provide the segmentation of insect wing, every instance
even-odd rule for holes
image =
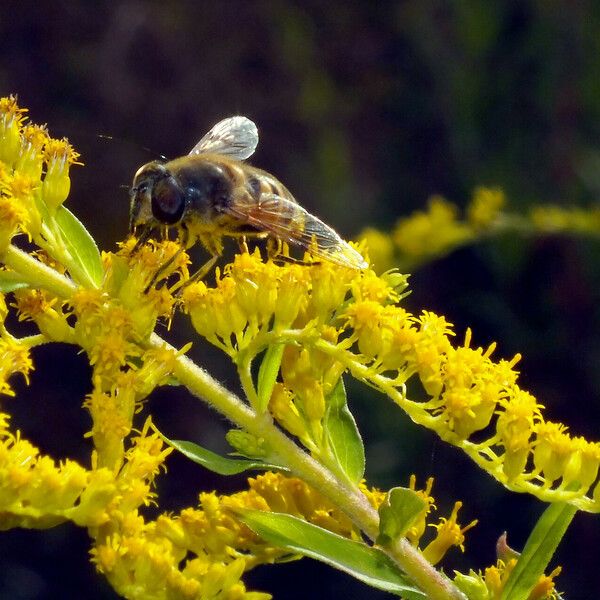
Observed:
[[[226,209],[235,218],[240,219],[262,231],[267,231],[277,238],[289,243],[297,245],[307,249],[315,256],[345,267],[360,269],[368,268],[368,264],[360,254],[346,242],[329,226],[294,202],[275,194],[262,194],[258,202],[250,197],[246,200],[236,202]]]
[[[210,153],[224,155],[239,160],[245,160],[253,154],[258,144],[258,131],[254,122],[243,116],[234,116],[223,120],[216,124],[194,147],[189,154],[195,154]]]

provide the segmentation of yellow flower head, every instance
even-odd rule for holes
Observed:
[[[31,359],[28,347],[11,338],[0,338],[0,394],[4,394],[14,396],[14,392],[8,382],[8,378],[15,373],[21,373],[29,384],[29,374],[33,367],[33,363]]]
[[[424,257],[443,254],[447,249],[452,249],[459,244],[472,238],[472,232],[469,227],[457,219],[457,207],[440,196],[432,196],[429,201],[428,212],[417,212],[409,218],[400,221],[397,225],[393,234],[394,241],[399,249],[406,255],[416,257]]]
[[[464,551],[464,533],[473,527],[477,524],[477,520],[472,521],[467,525],[462,527],[458,524],[457,519],[458,512],[462,506],[462,502],[455,502],[455,504],[449,519],[441,518],[439,525],[433,525],[437,531],[435,539],[423,550],[423,554],[432,564],[436,564],[441,561],[448,549],[453,546],[458,546],[463,553]]]
[[[65,137],[62,140],[48,139],[44,149],[46,171],[42,186],[42,199],[49,208],[55,210],[67,199],[70,189],[69,167],[74,164],[83,164],[78,161],[79,155],[68,142]]]
[[[506,201],[503,191],[499,189],[479,187],[474,191],[472,200],[467,209],[467,217],[469,222],[476,228],[481,229],[488,227],[492,224],[498,216],[505,205]]]
[[[394,266],[394,261],[393,257],[394,251],[394,245],[390,236],[372,227],[368,227],[361,232],[360,239],[369,250],[369,261],[375,271],[382,272]]]
[[[27,109],[18,108],[16,96],[12,96],[0,98],[0,161],[12,166],[17,160],[20,146],[20,129],[25,119],[25,114]]]
[[[33,124],[28,124],[21,130],[21,147],[18,160],[15,166],[15,170],[27,176],[33,181],[39,182],[41,179],[44,161],[45,156],[43,150],[50,140],[48,132],[45,126],[40,126]]]

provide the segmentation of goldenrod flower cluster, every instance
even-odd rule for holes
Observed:
[[[471,571],[468,575],[457,573],[455,580],[459,585],[461,589],[468,593],[468,597],[485,599],[490,598],[501,598],[508,580],[517,562],[517,557],[504,560],[499,558],[496,564],[487,568],[482,572]],[[561,572],[561,567],[557,567],[550,574],[541,576],[534,588],[528,596],[526,600],[559,600],[563,597],[556,589],[554,580]]]
[[[237,509],[248,509],[289,514],[348,538],[361,539],[350,519],[333,504],[301,480],[276,473],[267,473],[248,480],[249,489],[229,496],[220,496],[214,493],[200,493],[198,508],[187,508],[174,515],[162,515],[154,522],[147,524],[138,516],[122,523],[122,531],[109,537],[93,551],[94,560],[101,571],[111,578],[122,570],[150,569],[157,581],[178,580],[181,575],[173,569],[171,555],[181,558],[190,552],[196,556],[187,563],[184,573],[208,571],[211,564],[220,564],[222,569],[243,570],[243,561],[246,569],[256,566],[293,558],[285,549],[274,547],[264,542],[236,518]],[[439,560],[451,546],[462,547],[463,533],[475,524],[462,528],[455,522],[460,502],[448,520],[442,518],[436,528],[436,536],[425,548],[423,553]],[[416,546],[425,532],[427,517],[433,505],[433,497],[410,536],[411,542]],[[370,490],[363,486],[366,493],[383,501],[384,495],[377,490]],[[128,581],[123,572],[117,578],[119,582]],[[128,597],[137,597],[125,590],[116,588]],[[428,495],[431,487],[431,480],[427,489],[417,493]],[[131,543],[136,546],[129,550]],[[187,582],[191,589],[195,586]],[[258,594],[256,598],[267,596]]]
[[[493,360],[494,345],[486,349],[472,347],[470,331],[456,344],[452,325],[434,313],[412,314],[400,305],[408,279],[394,270],[379,276],[372,270],[359,271],[306,256],[304,264],[262,258],[258,252],[241,254],[216,274],[214,286],[189,277],[187,256],[174,241],[151,242],[133,252],[137,241],[128,239],[117,253],[100,254],[82,225],[62,206],[70,189],[69,169],[79,157],[66,140],[53,140],[45,128],[27,124],[24,112],[13,97],[0,99],[0,336],[0,394],[15,395],[8,379],[16,373],[28,379],[33,367],[29,349],[40,344],[58,341],[78,345],[86,354],[92,367],[92,390],[82,404],[91,414],[89,469],[71,461],[58,464],[10,429],[8,414],[0,411],[0,527],[49,527],[68,520],[87,528],[93,541],[92,559],[118,592],[128,598],[261,599],[269,595],[247,591],[239,577],[255,565],[288,558],[288,551],[261,540],[235,516],[240,508],[291,514],[349,539],[364,540],[360,518],[299,478],[269,472],[249,481],[249,489],[228,497],[200,493],[199,506],[147,520],[143,508],[158,501],[153,485],[170,452],[147,419],[137,432],[134,420],[148,394],[175,374],[185,358],[153,333],[158,318],[169,318],[177,307],[188,313],[196,332],[227,354],[236,366],[248,403],[235,414],[255,417],[257,431],[270,433],[270,446],[260,435],[241,429],[227,438],[248,454],[278,460],[289,446],[273,447],[283,429],[309,450],[310,457],[284,436],[304,460],[315,460],[342,491],[360,499],[362,514],[373,515],[386,496],[341,468],[331,433],[331,400],[340,392],[344,372],[386,394],[417,423],[432,429],[444,440],[461,448],[481,467],[508,487],[550,501],[567,501],[587,511],[600,511],[600,487],[597,482],[600,444],[569,436],[564,426],[545,420],[538,400],[517,385],[517,360]],[[440,198],[433,201],[428,215],[421,215],[394,236],[412,255],[437,254],[466,241],[498,219],[504,198],[499,192],[480,190],[469,212],[470,227],[457,222],[455,209]],[[438,524],[426,522],[433,505],[430,482],[418,493],[426,502],[406,536],[433,565],[439,562],[451,546],[463,547],[465,528],[456,523],[460,503]],[[34,322],[40,334],[18,339],[4,325],[12,307],[20,319]],[[11,242],[23,233],[40,249],[28,255]],[[408,398],[407,386],[417,378],[428,396],[424,399]],[[494,590],[494,570],[479,580]],[[372,248],[390,251],[389,244],[380,236]],[[435,528],[434,540],[422,542],[428,524]],[[352,418],[344,416],[345,435],[352,435]],[[214,383],[214,403],[221,392]],[[431,245],[434,230],[438,246]]]
[[[566,500],[587,511],[600,511],[600,490],[597,479],[600,456],[600,444],[569,435],[564,427],[543,419],[542,407],[534,396],[518,387],[516,365],[519,359],[493,361],[494,344],[486,349],[472,347],[470,330],[461,344],[454,344],[452,325],[441,316],[425,311],[417,317],[396,304],[404,285],[389,275],[378,277],[372,272],[362,273],[323,262],[311,267],[264,262],[258,254],[240,254],[218,279],[214,288],[202,283],[189,285],[183,299],[197,332],[233,357],[243,376],[248,362],[271,344],[285,345],[281,362],[281,380],[274,385],[269,407],[276,420],[314,453],[322,456],[326,449],[323,426],[327,408],[327,397],[345,370],[388,395],[417,422],[435,431],[442,439],[462,448],[474,461],[512,490],[531,493],[545,500]],[[422,401],[406,397],[406,385],[413,376],[418,377],[429,398]]]
[[[409,271],[422,264],[447,255],[459,247],[492,237],[508,233],[520,235],[572,234],[598,237],[600,233],[600,209],[593,207],[588,208],[553,205],[534,205],[525,215],[510,211],[507,206],[507,200],[503,192],[496,188],[479,187],[474,190],[473,195],[465,210],[465,217],[461,217],[458,206],[441,196],[436,195],[429,198],[427,210],[415,212],[409,216],[398,220],[391,233],[387,234],[374,228],[365,228],[360,237],[369,246],[372,263],[379,273],[394,266]]]
[[[66,139],[58,140],[50,138],[44,127],[25,124],[25,109],[19,108],[14,97],[0,99],[0,192],[0,252],[4,251],[13,234],[23,231],[40,243],[40,235],[47,241],[54,238],[57,232],[41,224],[45,212],[55,213],[57,208],[66,200],[70,189],[69,167],[73,164],[78,164],[79,155],[73,149]]]
[[[15,395],[8,378],[20,372],[27,380],[33,367],[29,349],[52,340],[74,344],[85,350],[93,369],[93,389],[83,403],[92,416],[90,469],[69,460],[58,463],[16,432],[10,432],[8,413],[0,412],[0,530],[12,527],[51,527],[68,520],[88,529],[93,542],[92,556],[117,590],[129,598],[267,598],[265,594],[247,592],[240,578],[247,566],[244,559],[222,561],[206,552],[194,559],[192,549],[168,551],[172,545],[165,533],[156,533],[156,521],[145,522],[140,510],[157,500],[152,485],[172,448],[166,448],[158,434],[149,431],[149,421],[137,435],[132,424],[144,398],[170,376],[179,353],[166,346],[146,344],[158,317],[171,315],[174,300],[167,288],[145,290],[160,265],[178,250],[178,246],[169,242],[143,247],[133,260],[126,244],[120,254],[98,255],[100,278],[81,258],[68,233],[80,233],[62,206],[70,188],[69,165],[76,164],[78,157],[66,140],[52,140],[44,128],[26,124],[24,112],[13,97],[0,99],[0,259],[4,265],[0,273],[2,289],[13,293],[18,319],[35,322],[40,334],[18,339],[4,325],[11,305],[0,294],[0,394]],[[17,234],[27,234],[41,249],[29,258],[10,243]],[[176,272],[187,277],[186,258],[183,254],[163,276]]]
[[[106,527],[116,513],[128,512],[149,501],[152,496],[150,485],[160,465],[170,450],[160,450],[162,443],[156,434],[147,435],[147,429],[138,437],[133,439],[133,445],[125,455],[123,464],[117,470],[97,467],[88,470],[71,460],[58,464],[50,457],[41,454],[38,449],[18,433],[11,433],[8,427],[10,417],[5,413],[0,413],[0,528],[19,527],[45,528],[70,520],[79,525],[90,528]]]

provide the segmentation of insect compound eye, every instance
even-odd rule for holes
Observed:
[[[183,191],[173,176],[168,176],[156,182],[153,188],[151,202],[153,216],[162,223],[169,225],[178,223],[182,218],[185,206],[185,196]]]

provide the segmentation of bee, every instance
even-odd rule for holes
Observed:
[[[188,155],[166,162],[152,161],[139,168],[135,175],[130,192],[130,232],[135,235],[138,228],[142,228],[134,250],[146,241],[154,229],[177,228],[182,250],[199,241],[212,256],[209,269],[223,250],[223,238],[227,236],[245,239],[245,236],[270,237],[281,247],[282,242],[308,250],[311,255],[342,266],[361,270],[368,266],[364,258],[330,227],[300,206],[287,188],[271,174],[243,162],[253,154],[258,144],[258,132],[255,124],[247,117],[233,116],[217,123],[192,149]]]

